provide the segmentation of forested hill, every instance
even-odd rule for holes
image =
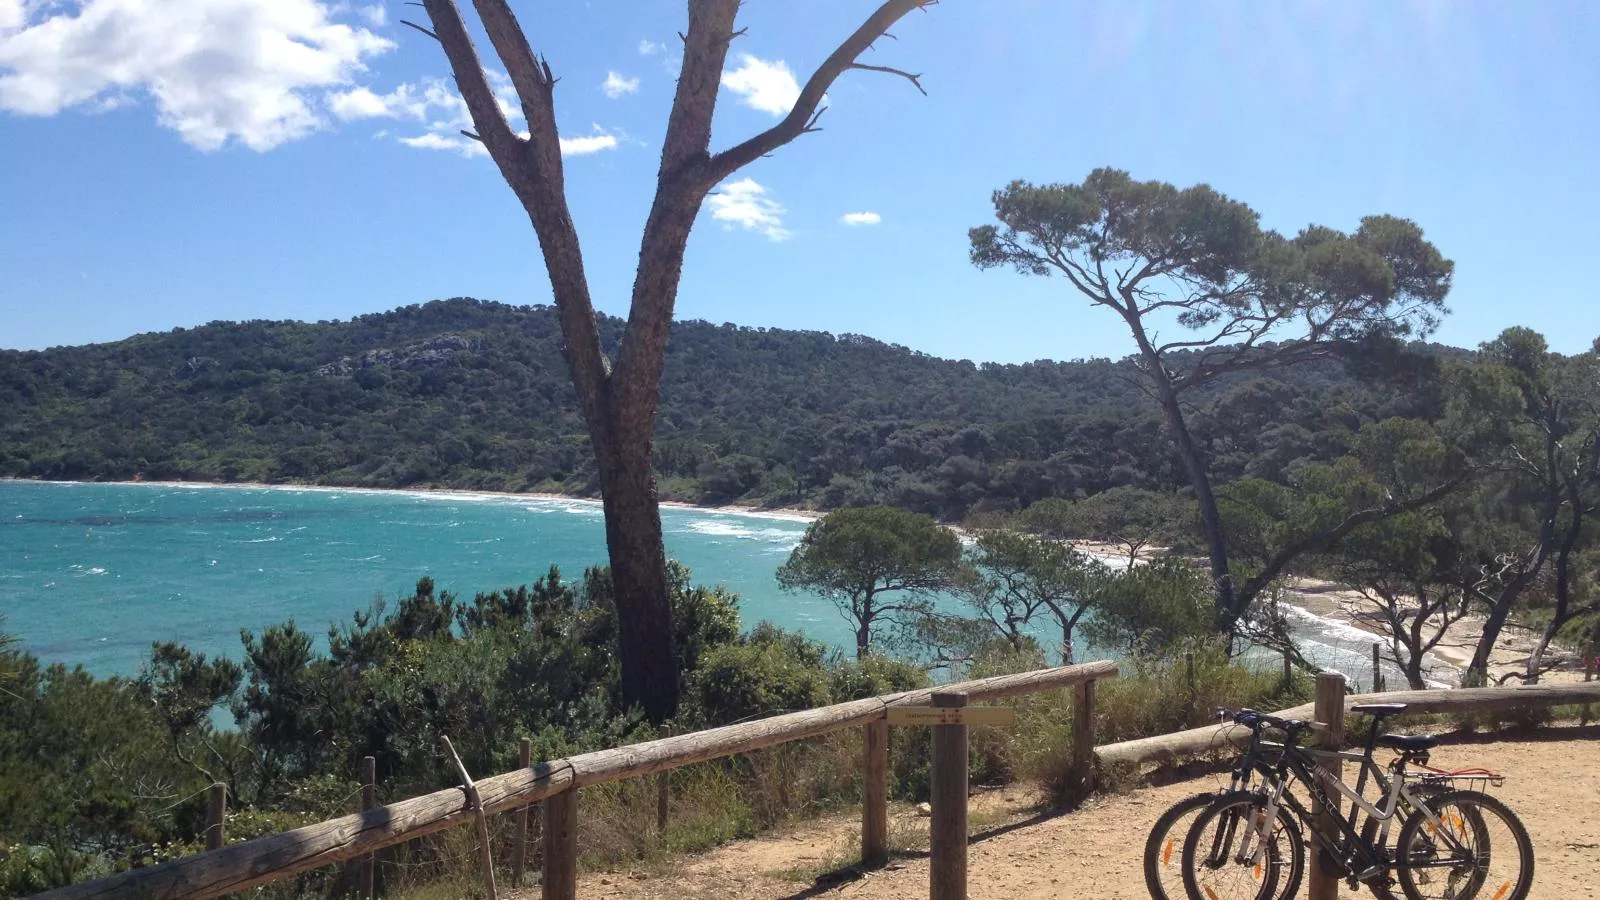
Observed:
[[[0,351],[0,475],[57,479],[179,479],[586,492],[592,489],[590,452],[563,361],[556,311],[456,298],[325,324],[255,321],[141,335],[116,343],[25,352]],[[693,501],[840,504],[881,501],[956,518],[976,508],[1015,507],[1049,495],[1078,496],[1122,484],[1171,489],[1183,484],[1132,363],[1103,360],[994,366],[939,359],[864,337],[680,322],[672,332],[655,453],[665,495]],[[1220,386],[1194,424],[1223,478],[1248,471],[1272,477],[1297,460],[1336,453],[1340,432],[1418,398],[1358,383],[1339,363],[1323,362]],[[624,323],[606,317],[601,329],[613,350]]]

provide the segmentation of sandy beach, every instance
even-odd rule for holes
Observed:
[[[188,489],[239,488],[274,490],[388,494],[412,494],[442,497],[458,497],[470,500],[493,499],[508,499],[567,502],[600,505],[601,499],[578,495],[547,492],[524,492],[492,491],[435,487],[382,488],[334,486],[308,483],[208,482],[139,479],[133,480],[80,482],[33,479],[0,478],[0,482],[8,481],[26,483],[161,486]],[[733,504],[712,506],[672,500],[661,500],[658,504],[663,507],[688,509],[715,514],[730,514],[810,522],[822,517],[823,512],[795,507],[763,507]]]
[[[1357,590],[1338,583],[1313,578],[1292,578],[1287,585],[1286,599],[1313,615],[1368,632],[1379,638],[1387,638],[1381,626],[1371,618],[1378,608]],[[1506,623],[1490,656],[1489,677],[1494,682],[1507,675],[1524,673],[1528,656],[1536,647],[1539,635],[1514,623]],[[1455,679],[1470,663],[1483,631],[1484,617],[1475,614],[1466,616],[1453,624],[1444,638],[1429,654],[1455,671]],[[1584,678],[1580,661],[1542,675],[1543,682],[1580,681]],[[1569,651],[1552,643],[1545,657],[1550,660],[1560,656],[1575,656]],[[1436,669],[1436,677],[1445,673]]]

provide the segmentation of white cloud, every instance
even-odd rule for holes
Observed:
[[[596,124],[592,135],[558,139],[562,156],[581,156],[616,148],[619,142],[616,136],[606,131]]]
[[[20,29],[25,21],[25,12],[23,8],[23,0],[0,0],[0,35]]]
[[[443,80],[427,77],[419,84],[403,83],[388,93],[379,94],[364,86],[329,94],[327,98],[330,111],[339,119],[348,121],[370,118],[387,118],[408,119],[425,124],[432,130],[454,133],[461,129],[471,127],[471,118],[464,102]],[[503,109],[510,104],[501,96],[500,101]],[[508,111],[508,115],[514,122],[517,117]]]
[[[329,106],[334,115],[340,119],[348,121],[369,118],[385,117],[391,115],[391,108],[386,97],[377,94],[365,87],[359,87],[348,91],[329,95]]]
[[[665,49],[664,45],[645,39],[640,39],[638,46],[638,51],[640,55],[649,56],[661,52]]]
[[[852,226],[871,225],[875,225],[881,223],[881,217],[878,213],[870,211],[864,211],[860,212],[854,212],[843,215],[840,220],[844,224]]]
[[[433,132],[429,132],[418,136],[398,138],[399,142],[408,146],[421,149],[445,150],[455,152],[467,157],[482,156],[487,155],[487,151],[479,142],[460,136],[453,137]]]
[[[388,21],[386,7],[381,4],[359,7],[357,11],[372,27],[384,27]]]
[[[430,131],[421,135],[396,137],[399,142],[413,148],[452,151],[466,157],[487,156],[487,150],[480,142],[458,134],[439,131]],[[589,135],[558,139],[562,156],[582,156],[616,148],[620,144],[617,136],[607,132],[595,124],[593,133]],[[528,136],[528,132],[522,130],[517,134],[525,140]]]
[[[736,225],[748,230],[759,231],[775,242],[780,242],[790,238],[793,234],[783,226],[782,217],[787,210],[768,196],[767,189],[748,177],[738,181],[724,184],[707,199],[714,220],[723,222],[728,229]]]
[[[302,137],[325,125],[321,102],[331,90],[351,87],[369,58],[393,48],[394,44],[363,27],[335,21],[343,8],[320,0],[85,0],[74,5],[0,0],[0,110],[47,117],[71,108],[103,108],[128,96],[149,95],[160,123],[200,150],[216,150],[234,140],[260,152]]]
[[[602,89],[608,98],[616,99],[627,94],[637,93],[640,85],[640,79],[636,77],[632,78],[627,78],[612,70],[608,70],[608,75],[602,85]]]
[[[791,110],[800,95],[800,88],[793,73],[784,61],[767,62],[749,54],[740,54],[740,67],[722,73],[721,84],[739,95],[747,106],[782,117]]]

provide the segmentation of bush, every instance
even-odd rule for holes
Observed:
[[[1195,642],[1162,658],[1144,657],[1123,661],[1119,677],[1097,683],[1094,711],[1095,746],[1183,730],[1213,722],[1215,707],[1276,709],[1303,703],[1311,694],[1309,680],[1299,677],[1286,691],[1280,674],[1252,670],[1229,660],[1223,648],[1215,643]],[[1070,806],[1084,798],[1092,775],[1073,766],[1073,699],[1070,691],[1051,691],[1004,700],[1018,712],[1016,726],[1009,729],[974,729],[971,737],[974,779],[1001,781],[1020,780],[1038,782],[1053,806]],[[970,676],[982,677],[1041,668],[1044,660],[1034,653],[995,652],[973,661]],[[1191,689],[1184,654],[1193,653],[1195,678]]]

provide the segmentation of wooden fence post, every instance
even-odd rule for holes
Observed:
[[[659,773],[657,780],[656,836],[658,841],[664,844],[666,839],[666,832],[668,823],[670,796],[670,768]],[[664,724],[659,727],[658,735],[661,739],[672,736],[672,728],[668,725]]]
[[[930,900],[965,900],[967,885],[967,829],[969,768],[968,747],[968,727],[964,724],[932,726],[931,825]],[[933,707],[964,708],[969,696],[963,692],[936,691],[931,697]]]
[[[1600,655],[1585,656],[1585,675],[1584,680],[1586,684],[1595,679],[1600,671]],[[1591,718],[1592,711],[1590,703],[1584,703],[1581,709],[1580,725],[1586,726]]]
[[[361,798],[363,811],[376,808],[375,776],[375,756],[363,756],[361,776]],[[375,896],[375,853],[368,853],[361,858],[359,873],[359,895],[365,900],[372,900]]]
[[[1073,766],[1075,777],[1080,778],[1080,785],[1086,788],[1092,779],[1094,736],[1093,701],[1096,683],[1090,679],[1075,686],[1073,741]]]
[[[886,718],[863,725],[864,741],[864,753],[863,770],[864,786],[861,857],[864,865],[880,865],[888,860],[887,786],[888,782],[888,726]]]
[[[512,886],[522,887],[526,866],[529,808],[525,805],[519,808],[515,814],[514,827],[514,840],[512,856]],[[532,743],[530,738],[522,738],[520,742],[519,757],[519,768],[528,769],[532,764]]]
[[[576,889],[577,835],[577,810],[578,792],[575,787],[552,795],[545,801],[544,814],[542,900],[575,900]]]
[[[225,826],[227,785],[223,783],[218,782],[211,785],[208,792],[205,838],[205,846],[207,851],[222,849],[225,842]]]
[[[1196,676],[1194,662],[1194,655],[1192,651],[1184,653],[1186,674],[1186,701],[1188,720],[1192,722],[1196,711],[1197,693]]]
[[[1316,738],[1317,745],[1324,750],[1342,750],[1344,731],[1344,708],[1345,682],[1343,674],[1323,671],[1317,675],[1313,717],[1321,725]],[[1334,861],[1327,858],[1325,851],[1313,847],[1310,857],[1309,882],[1309,900],[1338,900],[1339,877],[1335,873]],[[1314,803],[1317,827],[1329,834],[1338,834],[1337,818],[1340,808],[1322,809]],[[1336,760],[1320,761],[1318,768],[1336,779],[1342,774],[1342,764]],[[1338,805],[1340,796],[1331,790],[1325,790],[1331,800]]]

